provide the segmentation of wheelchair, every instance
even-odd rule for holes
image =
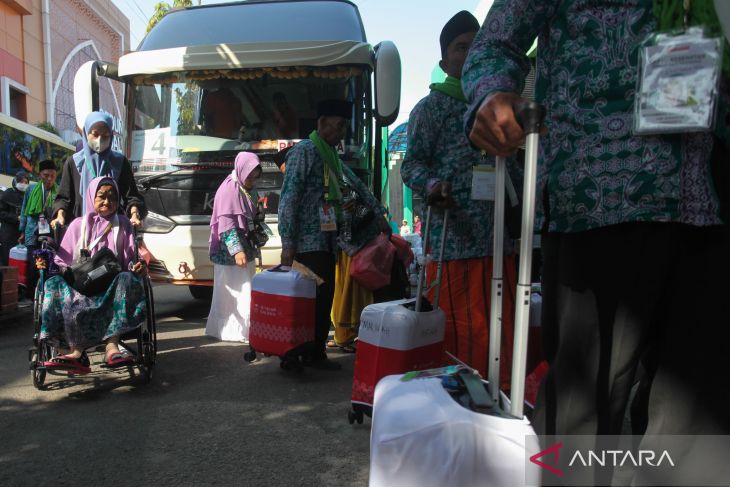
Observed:
[[[40,338],[41,332],[42,309],[44,296],[44,287],[47,279],[59,274],[59,270],[53,262],[53,258],[59,242],[58,233],[54,228],[54,236],[40,236],[38,240],[41,247],[31,258],[39,257],[44,259],[47,267],[39,270],[39,277],[35,292],[33,307],[33,324],[34,328],[33,345],[29,350],[30,373],[34,387],[39,390],[46,389],[46,374],[71,377],[75,374],[67,370],[45,367],[44,363],[57,355],[57,350],[48,343]],[[131,378],[136,377],[135,367],[139,372],[145,384],[151,381],[156,358],[157,339],[153,291],[149,275],[141,276],[144,288],[146,319],[138,328],[122,335],[118,344],[133,356],[134,363],[127,366]],[[135,233],[135,254],[139,261],[138,245],[143,238]],[[95,350],[100,344],[89,348]],[[102,365],[102,369],[109,367]]]

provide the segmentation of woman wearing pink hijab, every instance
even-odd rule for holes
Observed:
[[[223,182],[216,192],[210,226],[211,230],[209,252],[211,260],[214,264],[214,287],[211,307],[206,326],[206,335],[226,341],[248,341],[251,291],[251,281],[255,272],[255,259],[258,251],[250,240],[250,232],[254,226],[254,219],[258,210],[258,196],[253,190],[262,173],[259,159],[255,154],[248,152],[241,152],[236,156],[234,170]]]
[[[112,177],[98,177],[90,181],[85,196],[86,214],[73,220],[66,231],[55,258],[55,262],[62,271],[79,259],[80,249],[86,248],[92,256],[103,248],[109,248],[116,256],[123,271],[116,276],[104,293],[94,296],[87,296],[77,291],[68,284],[61,275],[54,276],[45,281],[42,314],[41,339],[60,349],[69,349],[70,353],[59,355],[44,363],[45,367],[72,371],[77,374],[90,373],[89,362],[83,350],[102,342],[106,343],[106,364],[111,367],[128,365],[134,362],[133,356],[120,351],[118,344],[120,336],[140,326],[145,318],[145,297],[143,285],[137,274],[145,272],[144,264],[135,260],[133,225],[125,215],[119,213],[119,188]],[[40,259],[35,262],[39,268],[46,264]]]

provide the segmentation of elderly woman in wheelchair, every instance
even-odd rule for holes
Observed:
[[[77,374],[89,373],[91,369],[85,349],[104,343],[106,348],[105,365],[109,367],[134,365],[134,357],[119,348],[120,337],[141,326],[146,319],[145,290],[141,277],[146,273],[145,263],[137,259],[134,231],[128,218],[119,212],[119,191],[115,181],[108,177],[98,177],[91,181],[85,194],[85,215],[72,221],[63,238],[54,259],[62,273],[45,281],[41,311],[40,339],[59,350],[59,354],[42,364],[47,369],[62,370]],[[45,259],[36,258],[36,266],[43,270],[46,265]]]

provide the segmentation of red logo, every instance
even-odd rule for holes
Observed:
[[[563,447],[563,443],[560,442],[530,457],[530,461],[535,464],[559,476],[564,476],[563,471],[552,465],[557,465],[559,458],[559,449]],[[538,459],[550,454],[552,453],[554,454],[554,460],[551,466],[539,460]]]

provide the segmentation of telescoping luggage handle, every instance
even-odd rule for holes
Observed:
[[[533,235],[539,134],[545,115],[545,108],[532,101],[521,101],[513,107],[517,119],[526,135],[523,199],[518,281],[516,293],[512,373],[510,399],[512,416],[521,418],[523,413],[530,302],[531,298],[531,278]],[[496,178],[492,285],[491,294],[489,362],[488,370],[489,392],[496,402],[499,398],[500,344],[501,340],[503,280],[503,250],[506,161],[504,157],[496,157],[495,174]]]
[[[438,307],[440,296],[440,286],[442,275],[443,258],[448,224],[449,211],[447,208],[444,213],[440,252],[439,258],[437,264],[436,286],[433,307],[434,309]],[[419,274],[415,307],[415,312],[420,312],[422,307],[426,263],[424,258],[424,263],[419,270]],[[422,247],[424,252],[428,251],[430,240],[430,229],[432,218],[432,206],[428,205],[425,228],[425,235]]]

